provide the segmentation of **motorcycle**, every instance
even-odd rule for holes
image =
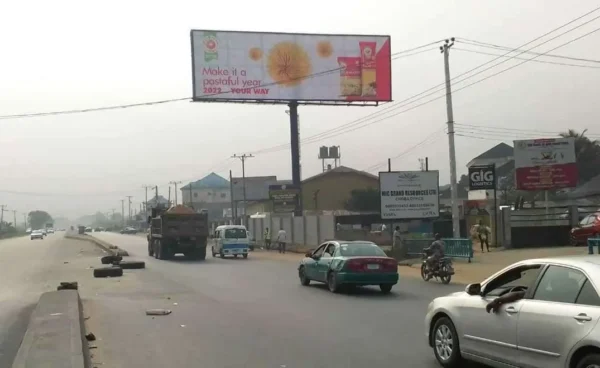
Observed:
[[[424,251],[422,256],[421,275],[424,281],[428,281],[432,278],[440,279],[443,284],[450,283],[452,276],[455,272],[453,267],[451,258],[445,257],[440,259],[436,268],[430,269],[427,264],[428,253]]]

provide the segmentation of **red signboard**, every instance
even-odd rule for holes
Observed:
[[[530,191],[558,189],[573,187],[577,186],[578,176],[577,163],[567,163],[565,164],[559,164],[544,166],[537,166],[516,168],[516,181],[518,190],[526,190]]]

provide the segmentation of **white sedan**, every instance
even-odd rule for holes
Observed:
[[[435,357],[443,367],[463,367],[464,360],[476,361],[493,367],[564,368],[581,368],[600,367],[600,295],[600,258],[596,255],[557,258],[535,259],[518,262],[498,272],[481,283],[467,285],[465,291],[434,299],[429,305],[425,321],[427,342],[433,349]],[[493,300],[497,310],[488,312],[486,308]],[[498,304],[497,298],[501,298],[506,303]]]
[[[44,239],[44,235],[41,230],[35,230],[30,233],[30,238],[31,240],[38,239]]]

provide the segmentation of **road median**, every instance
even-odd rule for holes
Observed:
[[[66,238],[79,240],[91,242],[100,248],[107,253],[113,255],[125,256],[129,256],[128,251],[121,249],[114,245],[94,237],[86,234],[80,235],[82,234],[66,234],[65,236]]]
[[[86,368],[91,366],[88,344],[85,338],[85,332],[83,312],[81,300],[76,290],[60,290],[42,294],[32,315],[25,335],[13,363],[12,368],[33,368],[37,367],[52,368]]]

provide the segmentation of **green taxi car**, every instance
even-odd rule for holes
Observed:
[[[389,293],[399,279],[397,261],[393,258],[388,257],[382,249],[374,243],[366,241],[327,241],[311,252],[307,253],[298,268],[301,285],[307,286],[313,281],[326,283],[330,291],[335,293],[339,291],[345,286],[357,286],[378,285],[383,293]]]

